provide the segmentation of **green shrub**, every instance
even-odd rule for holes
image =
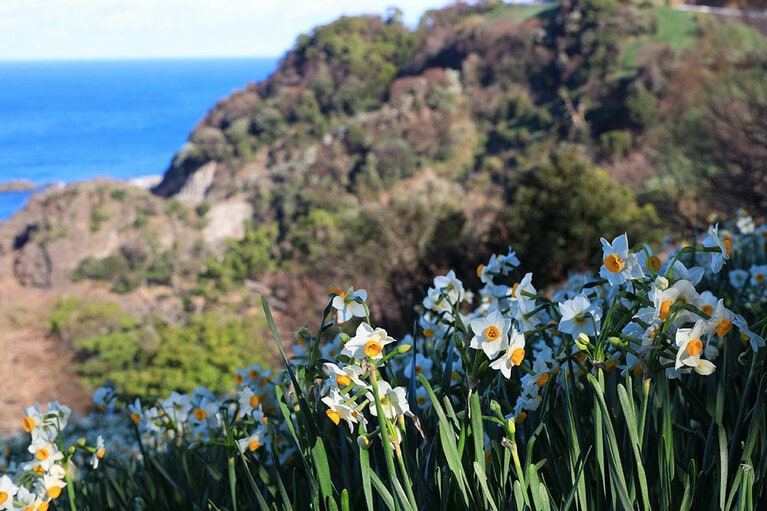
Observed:
[[[82,260],[73,274],[71,279],[78,281],[86,279],[102,281],[111,281],[129,270],[129,265],[125,258],[121,255],[114,255],[99,259],[89,256]]]
[[[521,258],[536,275],[540,282],[556,281],[566,277],[568,271],[584,270],[595,260],[599,260],[600,247],[591,241],[601,236],[611,238],[626,231],[634,239],[658,240],[658,218],[651,206],[640,207],[630,189],[619,184],[603,170],[598,168],[575,146],[562,146],[550,152],[543,161],[521,173],[513,190],[505,217],[512,244],[519,252]]]
[[[202,385],[212,392],[230,391],[233,386],[232,373],[241,366],[243,360],[256,360],[262,363],[269,362],[272,350],[263,346],[256,340],[265,329],[263,320],[254,318],[227,319],[218,312],[211,311],[189,318],[185,323],[176,325],[157,320],[124,321],[120,328],[77,338],[73,343],[80,352],[81,359],[76,368],[89,385],[98,385],[110,380],[119,392],[131,395],[151,396],[155,397],[165,395],[172,391],[191,392]]]

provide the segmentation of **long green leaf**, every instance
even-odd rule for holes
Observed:
[[[633,504],[628,489],[622,467],[621,460],[621,455],[611,418],[604,397],[603,391],[601,385],[593,375],[589,373],[587,377],[595,391],[602,417],[602,422],[609,451],[608,464],[611,476],[610,481],[612,487],[620,500],[623,509],[633,509]]]
[[[487,475],[482,465],[476,461],[473,464],[476,477],[485,498],[486,508],[489,506],[489,508],[497,511],[497,507],[494,500],[487,483]]]
[[[333,497],[333,490],[330,469],[324,444],[324,442],[321,437],[317,437],[314,445],[311,449],[311,457],[318,479],[323,503],[328,503],[333,510],[337,509],[337,505]]]
[[[637,418],[633,400],[629,395],[623,384],[618,384],[617,391],[619,399],[623,412],[626,426],[634,455],[637,478],[639,483],[642,500],[644,509],[651,509],[648,487],[645,470],[640,451],[641,448],[639,434],[637,430]]]
[[[385,485],[377,475],[376,473],[371,471],[369,474],[372,485],[373,485],[386,506],[390,511],[395,511],[395,505],[394,498]]]
[[[454,432],[449,422],[446,414],[429,383],[423,374],[419,374],[419,378],[426,391],[431,401],[433,410],[437,413],[438,421],[439,436],[447,464],[453,475],[462,495],[465,508],[468,508],[470,502],[468,486],[469,486],[462,464]]]
[[[370,466],[369,453],[366,449],[359,448],[359,460],[362,482],[362,486],[368,511],[373,511],[373,498],[371,482],[371,474],[372,470]]]

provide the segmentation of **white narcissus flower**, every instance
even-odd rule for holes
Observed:
[[[389,420],[394,420],[410,411],[409,405],[407,401],[405,388],[400,386],[393,388],[387,381],[379,381],[377,385],[378,394],[384,414]],[[377,417],[377,410],[374,396],[371,391],[365,395],[370,402],[369,408],[372,415]]]
[[[701,340],[705,333],[705,328],[706,324],[704,320],[698,320],[692,328],[681,328],[677,330],[675,341],[677,346],[677,354],[674,369],[678,371],[685,368],[693,368],[698,374],[705,375],[709,375],[713,373],[715,369],[715,365],[709,361],[701,358],[704,347],[702,340]]]
[[[754,352],[757,352],[760,348],[765,346],[765,339],[749,329],[747,322],[743,316],[736,314],[734,314],[732,319],[733,323],[737,326],[740,331],[740,335],[744,342],[749,342]]]
[[[492,360],[503,350],[508,346],[508,333],[511,326],[511,319],[503,316],[498,310],[494,310],[485,317],[475,318],[471,320],[471,328],[475,335],[473,337],[470,343],[470,348],[483,350],[488,358]]]
[[[750,276],[750,281],[751,285],[756,287],[763,286],[767,283],[767,265],[752,265],[749,270]]]
[[[600,270],[600,276],[605,279],[613,286],[621,285],[628,280],[640,279],[645,277],[637,255],[629,252],[627,235],[625,233],[615,238],[611,244],[605,238],[600,238],[603,249],[603,264]]]
[[[332,307],[336,310],[336,323],[343,324],[355,317],[365,318],[367,315],[367,309],[365,303],[367,299],[367,293],[365,289],[355,290],[350,286],[346,292],[338,291],[331,303]]]
[[[323,363],[323,371],[329,376],[328,380],[333,388],[342,389],[353,384],[363,387],[367,387],[367,385],[361,378],[365,369],[358,365],[347,365],[341,368],[336,364],[329,362]]]
[[[708,263],[710,268],[713,273],[718,273],[721,269],[724,263],[729,257],[732,251],[732,244],[727,234],[720,236],[718,224],[710,229],[710,234],[701,242],[702,246],[711,249],[717,249],[715,252],[704,252],[710,258]]]
[[[749,280],[749,274],[746,270],[740,269],[732,269],[728,274],[728,278],[730,285],[734,287],[737,290],[741,290],[744,286]]]
[[[91,457],[91,465],[93,469],[97,469],[99,465],[100,461],[104,456],[106,452],[105,444],[102,435],[98,435],[95,449]]]
[[[524,359],[525,355],[525,340],[524,335],[516,330],[516,328],[512,328],[507,349],[503,353],[500,357],[491,363],[489,367],[500,371],[508,380],[511,376],[511,371],[512,367],[520,365]]]
[[[42,476],[41,480],[43,488],[47,497],[51,499],[55,499],[59,497],[63,489],[66,485],[65,479],[66,473],[65,468],[59,465],[54,465],[49,471]]]
[[[652,289],[648,297],[653,300],[656,316],[654,317],[661,321],[665,321],[671,312],[671,307],[675,305],[690,304],[698,307],[700,300],[700,296],[691,282],[684,280],[679,280],[670,287],[664,290]],[[690,310],[682,308],[677,308],[671,322],[678,326],[689,321],[694,321],[699,317],[696,313]]]
[[[548,321],[548,316],[545,311],[540,310],[536,301],[537,290],[532,284],[532,273],[528,272],[519,283],[512,286],[510,302],[510,311],[511,315],[517,322],[522,331],[528,331],[537,328],[539,325]]]
[[[365,423],[365,418],[357,410],[354,405],[354,402],[350,400],[337,389],[331,389],[330,394],[320,400],[328,406],[325,412],[328,418],[337,426],[342,419],[346,421],[351,432],[353,432],[354,425],[361,420]]]
[[[710,312],[706,308],[701,307],[702,310],[711,316],[710,319],[706,320],[706,329],[708,332],[708,336],[709,340],[715,333],[719,339],[722,339],[729,333],[733,326],[733,313],[725,307],[723,299],[719,299]]]
[[[263,444],[264,437],[267,435],[268,431],[264,424],[259,424],[251,433],[248,437],[237,440],[241,452],[253,452],[259,449]]]
[[[574,338],[583,333],[591,337],[597,335],[600,329],[601,317],[602,311],[598,304],[593,304],[583,292],[572,299],[563,302],[558,305],[559,310],[562,315],[558,328],[561,332],[571,334]]]
[[[11,510],[15,509],[14,504],[14,498],[19,488],[8,475],[2,475],[0,478],[0,509],[5,510]]]
[[[388,335],[384,329],[378,327],[374,329],[368,324],[363,322],[357,328],[355,336],[348,340],[343,348],[341,353],[357,360],[360,361],[370,358],[377,361],[383,357],[383,346],[396,341]]]

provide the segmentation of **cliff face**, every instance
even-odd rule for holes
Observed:
[[[12,218],[0,224],[0,236],[4,264],[3,273],[13,275],[21,285],[42,288],[60,287],[69,283],[73,273],[83,259],[89,257],[100,259],[133,246],[146,245],[148,237],[157,241],[157,250],[165,250],[178,241],[188,245],[187,234],[182,232],[180,221],[165,213],[166,202],[143,190],[124,183],[96,180],[41,193],[33,196],[23,210]]]

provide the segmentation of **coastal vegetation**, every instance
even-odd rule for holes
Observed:
[[[61,296],[48,314],[47,329],[86,386],[95,390],[100,421],[113,425],[113,439],[86,428],[72,445],[64,434],[69,411],[53,404],[49,415],[27,408],[33,442],[43,437],[63,455],[42,469],[51,479],[26,479],[29,492],[46,484],[44,501],[63,508],[213,509],[608,508],[750,508],[767,498],[764,390],[764,231],[767,155],[767,39],[747,25],[638,2],[564,0],[542,5],[515,5],[489,0],[427,11],[416,30],[405,27],[396,8],[382,16],[345,17],[300,36],[272,76],[218,102],[192,132],[152,192],[109,182],[87,183],[49,192],[5,226],[8,275],[27,288],[88,290],[94,298]],[[52,467],[83,467],[79,475]],[[82,454],[101,470],[88,470]]]

